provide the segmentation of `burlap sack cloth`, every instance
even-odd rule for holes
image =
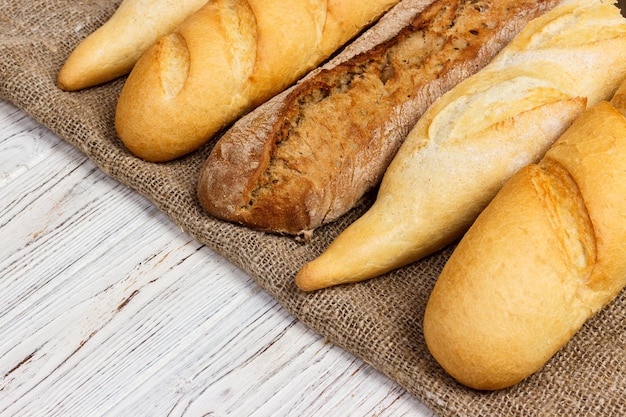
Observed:
[[[541,371],[513,388],[493,393],[476,392],[460,386],[443,372],[429,354],[422,337],[422,317],[427,299],[436,278],[450,251],[446,250],[411,266],[371,281],[307,294],[300,292],[294,284],[294,276],[299,267],[322,251],[324,247],[365,208],[360,207],[336,223],[318,230],[309,244],[298,243],[291,238],[268,235],[215,220],[204,213],[194,195],[198,172],[213,143],[186,158],[167,164],[146,163],[130,155],[117,139],[113,124],[115,103],[124,79],[100,87],[74,93],[61,92],[55,84],[57,72],[72,49],[86,36],[106,21],[119,5],[119,0],[62,0],[34,1],[0,0],[0,98],[10,101],[84,153],[107,174],[147,197],[177,224],[195,238],[218,252],[251,275],[260,287],[272,295],[297,318],[333,343],[361,358],[394,380],[441,416],[626,416],[626,298],[623,294],[587,324]]]

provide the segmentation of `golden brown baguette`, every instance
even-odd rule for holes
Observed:
[[[296,282],[302,290],[312,290],[338,284],[365,280],[415,261],[449,244],[462,235],[507,179],[525,164],[538,161],[550,146],[583,110],[585,97],[590,105],[611,96],[626,72],[626,21],[610,1],[579,0],[569,1],[534,20],[486,67],[448,92],[430,107],[408,136],[385,174],[375,203],[364,215],[340,234],[321,256],[305,265],[297,275]]]
[[[616,92],[611,100],[611,104],[618,110],[626,116],[626,82],[623,82],[620,86]]]
[[[357,46],[362,52],[357,55],[341,54],[327,66],[245,116],[222,136],[207,159],[198,183],[198,194],[203,207],[215,217],[272,232],[309,236],[315,228],[338,218],[356,205],[366,192],[379,183],[386,168],[409,131],[430,104],[449,89],[488,63],[530,20],[556,5],[559,1],[527,0],[486,1],[444,0],[435,2],[423,10],[430,1],[404,0],[388,12]]]
[[[354,0],[213,0],[189,17],[174,33],[161,39],[140,58],[123,87],[116,110],[116,126],[119,136],[128,149],[136,155],[148,161],[168,161],[189,153],[206,143],[212,136],[244,113],[282,91],[324,60],[395,4],[399,0],[374,0],[365,2]]]
[[[538,370],[567,343],[586,321],[612,300],[626,284],[626,217],[624,213],[624,197],[626,193],[626,118],[607,102],[601,102],[581,116],[547,153],[539,164],[526,166],[508,181],[464,236],[444,267],[428,302],[424,319],[424,334],[428,348],[442,367],[461,383],[476,389],[491,390],[508,387],[524,379]]]
[[[124,0],[108,21],[81,42],[70,55],[59,72],[57,79],[58,86],[63,90],[72,91],[94,86],[112,80],[128,73],[142,54],[159,38],[171,32],[189,15],[196,11],[205,4],[208,0]]]

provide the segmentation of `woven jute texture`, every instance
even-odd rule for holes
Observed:
[[[129,154],[116,137],[113,121],[116,100],[124,80],[118,80],[99,87],[73,93],[62,92],[55,84],[57,72],[73,48],[84,38],[108,19],[119,5],[119,0],[64,0],[32,1],[0,0],[0,98],[10,101],[85,154],[107,174],[147,197],[174,222],[199,241],[218,252],[251,275],[261,288],[273,296],[298,319],[333,343],[359,357],[395,381],[442,416],[626,416],[626,297],[622,294],[594,318],[539,372],[512,388],[492,393],[478,392],[462,387],[443,372],[429,354],[422,337],[422,318],[427,299],[437,277],[452,248],[447,249],[413,265],[364,283],[339,287],[308,294],[300,292],[294,284],[295,272],[307,261],[318,255],[333,238],[365,209],[367,202],[335,223],[317,231],[309,243],[300,243],[289,237],[273,236],[215,220],[203,212],[194,193],[198,172],[213,143],[183,159],[165,164],[143,162]]]

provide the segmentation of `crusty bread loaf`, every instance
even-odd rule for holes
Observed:
[[[395,4],[399,0],[373,0],[365,2],[357,0],[213,0],[189,17],[174,33],[161,39],[141,57],[126,81],[118,101],[115,123],[119,136],[128,149],[136,155],[148,161],[168,161],[186,154],[200,147],[214,135],[244,113],[282,91],[324,60]]]
[[[547,153],[539,164],[525,167],[509,180],[464,236],[442,271],[429,300],[424,317],[424,333],[427,345],[435,358],[455,379],[472,388],[490,390],[511,386],[540,369],[578,330],[589,318],[613,299],[626,284],[626,219],[624,201],[626,193],[626,118],[607,102],[601,102],[581,116]]]
[[[616,90],[626,70],[626,21],[611,1],[578,0],[566,2],[531,22],[489,65],[448,92],[430,107],[408,136],[384,175],[376,201],[369,211],[340,234],[321,256],[305,265],[295,279],[300,288],[308,290],[371,278],[419,259],[449,244],[462,235],[507,179],[526,164],[539,160],[550,146],[583,110],[585,98],[590,105],[607,98]]]
[[[307,236],[316,228],[339,217],[355,206],[365,193],[379,183],[386,168],[409,131],[430,104],[450,88],[482,67],[532,19],[555,5],[559,1],[492,1],[444,0],[435,2],[423,10],[430,1],[405,0],[389,11],[367,35],[355,42],[361,53],[353,57],[351,49],[340,55],[323,69],[261,106],[238,122],[221,137],[208,158],[199,179],[198,194],[204,209],[218,218],[273,232]]]
[[[626,82],[624,82],[618,89],[611,100],[611,104],[618,110],[626,116]]]
[[[124,0],[108,21],[82,41],[70,55],[59,72],[57,79],[58,86],[63,90],[72,91],[94,86],[112,80],[128,73],[142,54],[159,38],[171,32],[189,15],[196,11],[205,4],[208,0]]]

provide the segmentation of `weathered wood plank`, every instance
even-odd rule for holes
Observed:
[[[346,416],[432,416],[429,410],[387,378],[302,325],[240,270],[184,233],[147,200],[103,174],[81,154],[6,102],[0,104],[0,415],[67,416],[164,416],[168,415],[299,416],[339,415]]]

